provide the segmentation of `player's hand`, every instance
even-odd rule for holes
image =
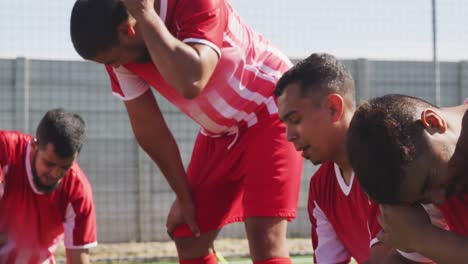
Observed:
[[[195,207],[191,199],[186,201],[182,201],[177,198],[172,205],[169,214],[167,218],[166,223],[167,232],[171,238],[173,238],[173,234],[176,227],[181,224],[187,224],[195,236],[198,237],[200,233],[198,226],[196,222],[195,211]]]
[[[410,206],[400,205],[380,205],[380,209],[381,213],[378,220],[383,230],[376,237],[382,242],[406,252],[413,252],[419,243],[421,243],[422,234],[429,228],[435,227],[431,223],[429,216],[421,205]]]
[[[2,248],[7,242],[7,235],[4,233],[0,233],[0,248]]]
[[[124,0],[124,3],[127,9],[131,16],[135,18],[138,21],[142,18],[150,14],[152,15],[157,14],[154,7],[154,1],[156,0]]]

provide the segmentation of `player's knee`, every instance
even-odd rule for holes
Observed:
[[[213,231],[207,232],[198,237],[183,237],[174,239],[179,258],[188,260],[192,259],[196,259],[204,257],[212,253],[214,253],[214,249],[213,242],[217,235],[219,231],[218,229]]]

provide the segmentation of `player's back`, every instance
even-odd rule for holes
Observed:
[[[207,134],[217,135],[227,133],[234,133],[238,128],[240,122],[249,127],[257,123],[262,117],[258,113],[264,110],[270,114],[277,114],[277,107],[273,92],[276,83],[283,73],[292,66],[290,60],[282,53],[272,46],[268,40],[255,32],[243,22],[226,0],[178,0],[162,0],[163,5],[159,15],[173,36],[188,44],[203,44],[212,48],[218,54],[219,60],[210,79],[200,95],[192,99],[186,99],[168,84],[152,63],[141,64],[137,63],[131,63],[124,65],[123,69],[117,69],[107,66],[107,70],[111,77],[114,94],[127,99],[136,97],[138,92],[127,91],[128,82],[122,80],[128,71],[140,77],[153,87],[163,96],[199,124]]]
[[[368,198],[361,188],[353,175],[348,186],[345,182],[338,166],[332,162],[328,162],[323,164],[311,179],[310,183],[309,198],[309,214],[312,224],[312,239],[318,263],[327,263],[332,260],[338,262],[345,261],[351,256],[360,263],[366,261],[370,254],[371,233],[369,227],[374,228],[376,223],[376,219],[375,215],[378,209],[377,205],[370,202]],[[325,252],[321,261],[321,252]]]

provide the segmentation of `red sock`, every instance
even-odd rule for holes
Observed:
[[[291,259],[288,257],[274,257],[276,258],[272,258],[264,260],[259,261],[255,261],[254,264],[292,264]]]
[[[216,255],[213,253],[211,253],[206,256],[199,258],[195,259],[183,260],[179,260],[179,263],[182,264],[218,264],[218,261]]]

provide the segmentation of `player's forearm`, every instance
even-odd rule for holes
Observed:
[[[139,19],[138,24],[143,36],[144,40],[153,62],[166,81],[176,90],[186,98],[192,98],[197,96],[202,90],[210,78],[212,73],[212,69],[208,69],[204,65],[202,57],[195,49],[172,36],[158,15],[155,13],[150,13]]]
[[[174,138],[167,128],[159,127],[150,127],[150,123],[140,130],[135,130],[135,135],[140,145],[156,164],[157,164],[168,183],[179,199],[183,200],[189,198],[190,193],[186,177],[185,170],[182,163],[179,150]],[[153,131],[159,131],[156,133]]]
[[[431,225],[420,237],[420,242],[414,245],[414,250],[423,255],[433,260],[437,263],[452,264],[461,263],[465,263],[468,258],[468,238],[439,228]]]

